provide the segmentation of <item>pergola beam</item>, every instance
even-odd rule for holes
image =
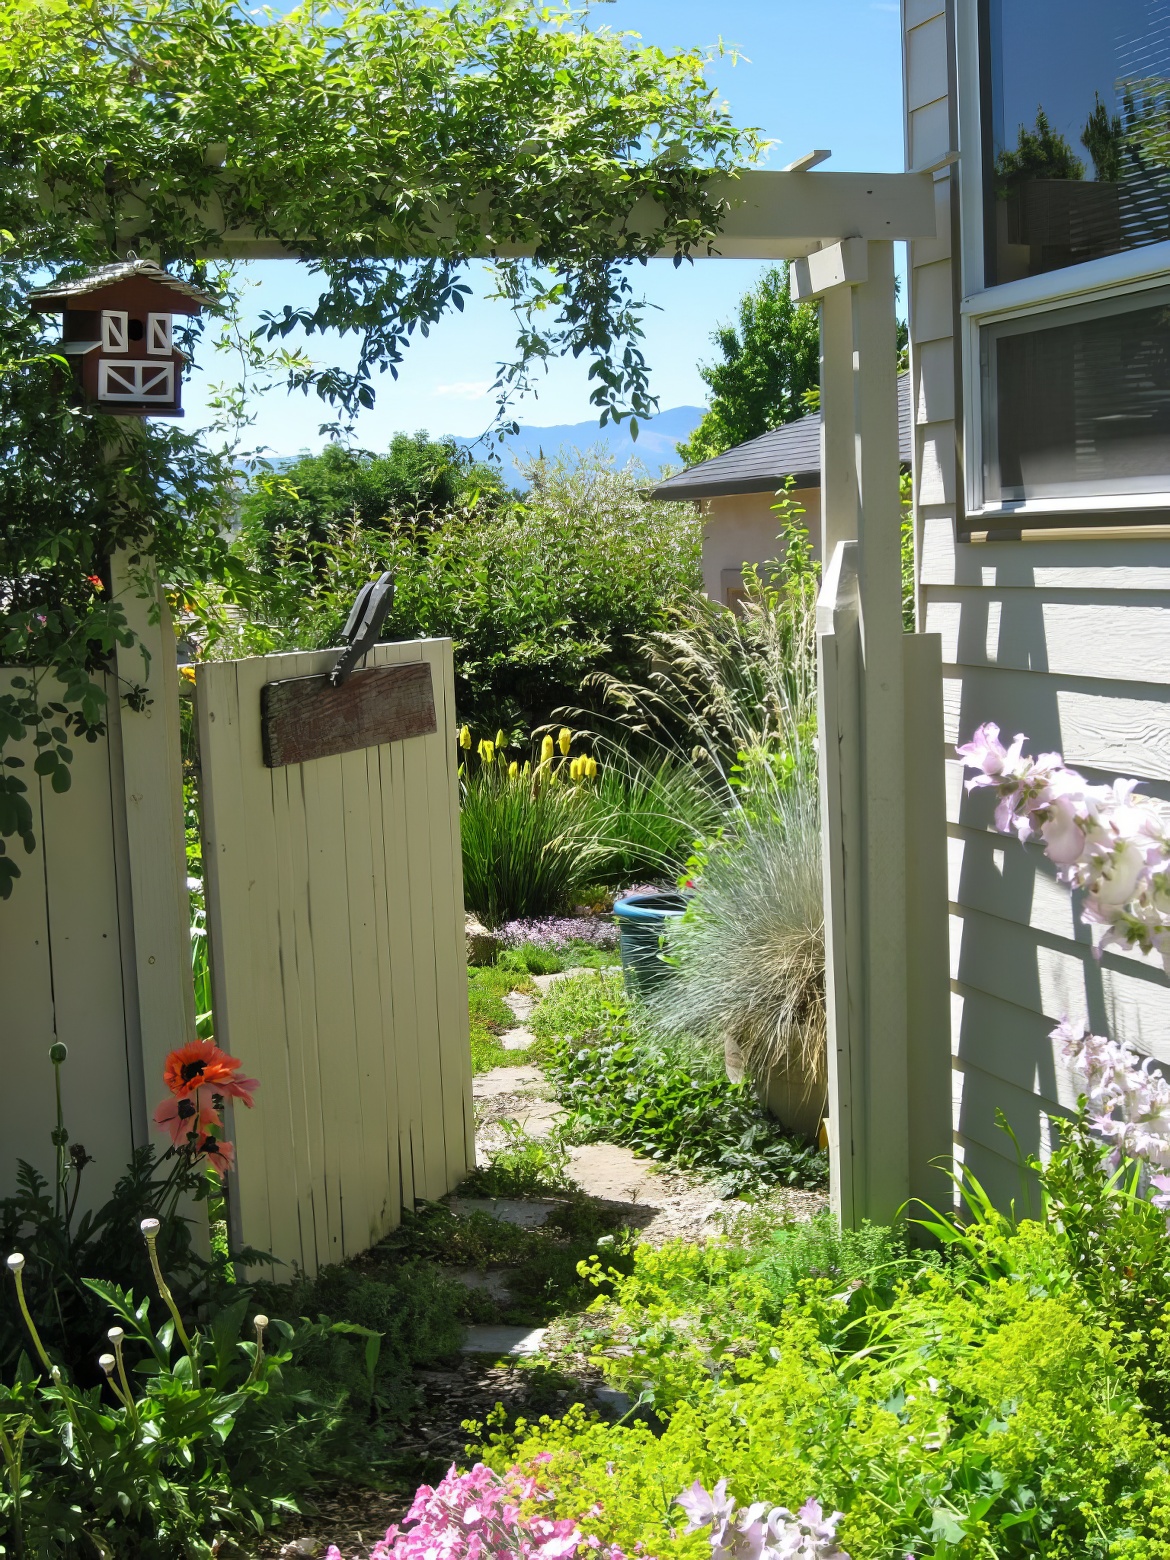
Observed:
[[[720,232],[709,252],[711,258],[774,260],[802,258],[843,238],[889,241],[932,237],[936,231],[933,180],[926,174],[872,174],[816,171],[788,172],[746,171],[737,176],[720,176],[712,181],[708,191],[727,212]],[[283,232],[280,210],[267,212],[262,223],[235,226],[224,215],[232,206],[230,168],[212,177],[222,182],[222,191],[190,211],[215,237],[195,249],[194,258],[254,260],[281,258],[321,259],[338,250],[316,234]],[[361,253],[378,258],[407,257],[390,224],[373,221],[373,237],[361,246]],[[533,254],[540,246],[538,233],[527,242],[502,239],[495,244],[489,231],[475,251],[483,257],[518,258]],[[127,205],[118,238],[123,249],[144,247],[140,235],[149,220],[149,197],[141,199],[141,220],[136,218],[133,199]],[[651,201],[636,204],[628,224],[634,232],[651,233],[661,225],[662,211]],[[454,226],[438,207],[431,226],[439,240]],[[415,236],[409,250],[414,257],[426,253]],[[707,258],[708,251],[695,249],[694,258]]]

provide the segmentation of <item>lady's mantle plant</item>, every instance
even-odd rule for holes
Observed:
[[[977,729],[971,742],[955,749],[967,767],[979,771],[967,784],[968,790],[991,786],[997,792],[996,825],[1003,832],[1042,842],[1047,856],[1057,865],[1060,879],[1083,892],[1082,918],[1106,929],[1096,952],[1113,945],[1158,953],[1170,974],[1170,826],[1152,805],[1134,795],[1139,781],[1119,778],[1110,785],[1091,785],[1080,774],[1066,768],[1060,755],[1052,752],[1032,759],[1022,752],[1026,737],[1017,734],[1010,748],[1003,748],[996,725],[988,723]]]

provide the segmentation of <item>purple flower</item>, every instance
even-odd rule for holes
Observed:
[[[497,936],[506,948],[518,948],[526,944],[542,949],[560,953],[570,942],[583,942],[603,950],[616,949],[618,942],[617,927],[613,921],[603,916],[580,916],[514,920],[506,923],[497,931]]]

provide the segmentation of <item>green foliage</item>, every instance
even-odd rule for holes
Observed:
[[[527,978],[527,966],[514,964],[468,969],[471,1048],[473,1071],[478,1074],[497,1066],[506,1065],[514,1059],[498,1044],[498,1037],[516,1026],[515,1017],[503,999],[511,991],[530,992],[535,989]]]
[[[604,855],[603,837],[604,819],[587,793],[588,783],[560,782],[549,772],[510,777],[501,763],[475,765],[461,782],[461,831],[465,904],[491,927],[511,917],[537,917],[555,914],[571,906],[577,893],[595,880]]]
[[[596,1354],[613,1380],[644,1396],[661,1420],[657,1435],[645,1424],[604,1425],[578,1413],[492,1438],[490,1458],[526,1461],[538,1451],[552,1453],[545,1470],[566,1510],[603,1507],[592,1528],[605,1543],[643,1542],[656,1555],[699,1556],[667,1501],[697,1477],[710,1487],[723,1475],[740,1501],[764,1498],[796,1508],[809,1494],[845,1512],[840,1541],[857,1560],[906,1555],[962,1560],[985,1556],[1151,1560],[1170,1539],[1166,1442],[1145,1417],[1126,1375],[1115,1335],[1073,1295],[1037,1286],[1037,1274],[1071,1277],[1053,1247],[1058,1237],[1031,1226],[1006,1239],[1009,1260],[1030,1268],[1033,1281],[973,1285],[962,1268],[901,1264],[890,1280],[837,1288],[838,1281],[806,1277],[775,1314],[773,1298],[736,1248],[640,1250],[632,1276],[609,1275],[615,1295],[595,1317]]]
[[[482,0],[452,9],[376,0],[258,15],[227,0],[116,0],[65,6],[54,0],[0,0],[0,197],[5,223],[0,271],[0,593],[6,604],[0,659],[49,669],[37,684],[0,697],[0,895],[20,873],[5,840],[34,846],[33,801],[11,748],[28,736],[38,743],[36,776],[68,789],[68,735],[98,737],[105,724],[104,671],[114,644],[132,645],[122,604],[110,599],[105,559],[118,547],[153,552],[163,575],[200,613],[250,600],[254,582],[223,541],[251,384],[280,376],[347,418],[374,403],[374,373],[397,374],[408,344],[451,309],[462,310],[471,257],[516,244],[533,258],[494,262],[497,291],[517,316],[516,357],[499,373],[500,412],[551,357],[586,355],[601,421],[653,411],[630,267],[664,250],[704,252],[722,217],[706,189],[711,176],[754,158],[759,141],[735,130],[705,78],[706,55],[646,48],[632,35],[588,28],[581,12]],[[222,294],[219,344],[240,356],[242,383],[218,387],[216,405],[229,441],[220,451],[181,431],[77,408],[70,374],[51,356],[53,317],[30,315],[27,292],[52,267],[74,275],[131,247],[154,254]],[[313,258],[322,291],[311,307],[276,306],[252,336],[241,325],[231,268],[203,263],[239,227]],[[354,370],[314,363],[296,341],[326,330],[359,338]],[[190,354],[204,329],[197,321],[178,342]],[[634,208],[658,213],[641,231],[627,219]]]
[[[310,1400],[285,1389],[282,1372],[292,1356],[293,1329],[281,1322],[249,1321],[251,1296],[245,1290],[211,1315],[205,1331],[188,1334],[162,1277],[156,1284],[170,1314],[160,1327],[150,1316],[150,1302],[111,1282],[85,1280],[106,1319],[117,1326],[95,1385],[78,1384],[70,1371],[51,1370],[44,1342],[27,1311],[27,1335],[38,1363],[22,1352],[11,1385],[0,1386],[0,1442],[6,1473],[0,1488],[0,1531],[8,1553],[55,1557],[206,1556],[212,1536],[226,1532],[261,1533],[281,1512],[295,1509],[294,1493],[312,1483],[309,1451],[326,1427],[326,1414]],[[24,1304],[19,1273],[16,1297]],[[97,1354],[96,1335],[88,1343]]]
[[[783,1134],[745,1085],[733,1085],[715,1068],[697,1072],[692,1064],[680,1064],[649,1045],[616,977],[585,976],[557,983],[542,1002],[533,1019],[542,1062],[562,1102],[573,1114],[569,1130],[583,1140],[603,1140],[626,1144],[647,1157],[715,1173],[724,1196],[759,1193],[777,1185],[823,1186],[827,1171],[825,1155]]]
[[[915,632],[916,620],[915,536],[911,473],[903,472],[900,481],[902,508],[902,517],[900,533],[900,558],[902,589],[902,616],[904,632]]]
[[[578,702],[583,681],[598,671],[628,677],[638,663],[630,638],[664,622],[669,606],[690,598],[699,586],[699,526],[689,505],[646,505],[639,494],[647,476],[636,464],[620,469],[601,451],[534,465],[531,490],[523,500],[501,505],[467,494],[433,529],[394,513],[375,530],[352,524],[333,526],[321,543],[304,532],[282,532],[273,548],[272,574],[250,625],[220,638],[213,655],[333,645],[359,587],[387,568],[395,571],[395,599],[385,632],[390,638],[452,637],[455,649],[456,703],[461,719],[484,731],[528,732],[560,705]],[[268,532],[256,536],[254,527],[236,547],[242,565],[259,569],[268,555]]]
[[[501,497],[502,483],[498,467],[469,460],[461,449],[449,441],[434,442],[421,431],[412,437],[402,433],[395,435],[386,454],[380,455],[334,443],[317,455],[305,454],[279,473],[262,471],[253,478],[241,506],[241,525],[262,550],[267,538],[270,561],[272,540],[284,533],[309,546],[320,548],[335,530],[351,522],[366,530],[412,522],[418,524],[435,523],[446,510],[467,506],[479,493],[490,499]]]
[[[727,802],[735,800],[731,774],[744,753],[769,754],[781,763],[812,758],[816,721],[816,662],[815,607],[819,566],[813,558],[801,507],[786,489],[774,506],[783,552],[779,559],[744,573],[745,595],[738,614],[699,596],[670,609],[665,626],[638,636],[639,678],[625,679],[601,671],[591,680],[616,724],[616,729],[667,752],[702,764],[711,787]]]
[[[788,266],[768,268],[755,285],[739,300],[737,326],[729,324],[718,328],[711,338],[721,353],[720,361],[699,366],[700,376],[711,392],[711,406],[688,440],[677,445],[677,452],[686,465],[697,464],[805,414],[804,396],[819,384],[819,317],[816,305],[792,303],[788,283]]]

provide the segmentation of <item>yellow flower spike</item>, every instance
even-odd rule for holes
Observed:
[[[477,749],[479,756],[484,763],[489,765],[494,762],[495,748],[495,744],[489,739],[482,739],[479,743]]]
[[[459,746],[465,750],[470,750],[472,743],[471,735],[469,727],[466,724],[461,727],[459,734]]]
[[[570,763],[569,767],[570,779],[575,782],[581,778],[581,759],[577,758],[573,758]]]
[[[519,775],[519,765],[517,761],[513,761],[509,764],[508,773],[510,779],[517,779]]]
[[[572,741],[572,734],[569,728],[562,727],[558,736],[558,741],[561,753],[565,756],[569,754]]]
[[[598,774],[599,768],[598,762],[595,757],[590,756],[585,761],[585,772],[587,777],[591,780],[596,778]]]
[[[552,760],[555,748],[553,739],[551,735],[547,735],[542,739],[541,752],[541,759],[542,763],[547,763]]]
[[[531,763],[526,760],[524,764],[522,773],[525,778],[529,777],[531,773]]]
[[[498,750],[505,750],[509,745],[506,735],[502,729],[498,729],[495,738],[495,745]]]
[[[184,665],[179,668],[179,675],[181,679],[189,683],[194,684],[196,677],[195,669],[193,665]]]

